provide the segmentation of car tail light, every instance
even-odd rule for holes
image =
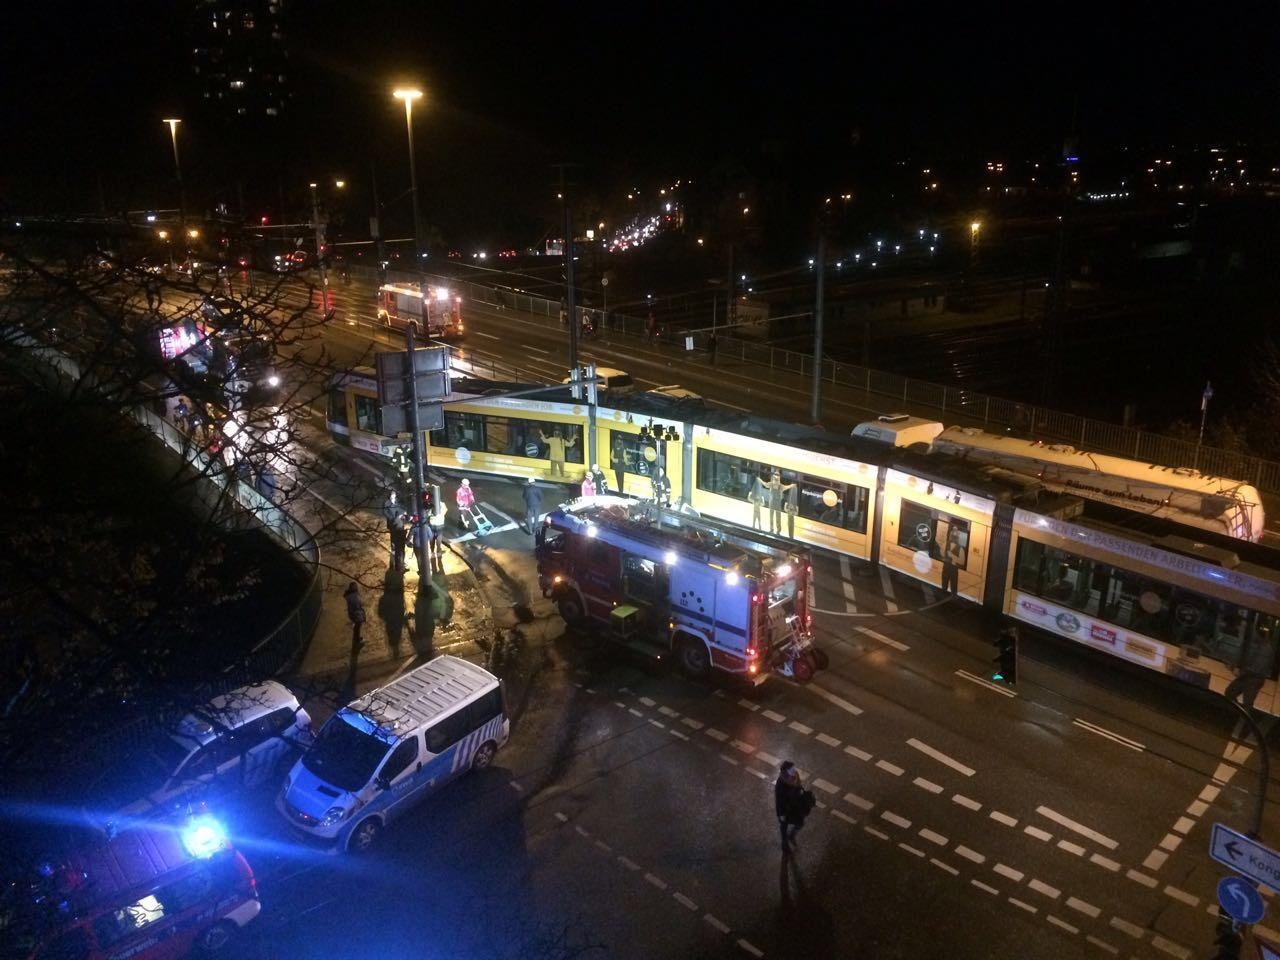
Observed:
[[[758,656],[758,652],[756,648],[752,647],[748,647],[746,650],[746,654],[748,658],[755,658]]]
[[[758,663],[754,662],[750,662],[748,665],[748,671],[750,674],[754,674],[758,673],[759,668]]]

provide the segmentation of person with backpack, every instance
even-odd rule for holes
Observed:
[[[792,761],[788,760],[782,763],[779,776],[775,784],[775,810],[779,825],[782,851],[785,856],[793,852],[796,835],[803,826],[806,818],[816,804],[816,799],[812,793],[803,787],[799,773]]]

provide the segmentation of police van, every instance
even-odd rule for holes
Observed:
[[[291,769],[277,798],[277,808],[290,824],[308,838],[338,849],[364,851],[374,844],[383,827],[462,772],[486,768],[510,736],[501,682],[485,669],[459,658],[444,654],[339,710],[321,729],[313,745]]]

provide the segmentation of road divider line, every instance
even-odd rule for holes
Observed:
[[[1018,696],[1016,692],[1008,689],[1002,685],[998,685],[992,682],[974,675],[962,669],[955,671],[955,675],[1009,698]]]
[[[845,699],[829,691],[824,687],[816,683],[810,682],[803,689],[814,693],[830,703],[855,716],[863,715],[864,710]]]
[[[1095,734],[1111,740],[1137,752],[1143,752],[1146,748],[1142,743],[1135,741],[1079,718],[1075,718],[1072,724]]]
[[[898,608],[892,582],[887,568],[882,565],[879,569],[882,586],[887,612],[892,613],[896,612]]]
[[[1036,812],[1047,819],[1051,820],[1068,829],[1097,843],[1111,851],[1117,850],[1118,842],[1098,832],[1043,805],[1036,808]]]
[[[942,752],[915,738],[907,740],[907,744],[920,752],[968,777],[972,777],[976,771],[972,768],[954,759]]]
[[[911,648],[908,645],[887,636],[869,628],[860,626],[854,626],[855,631],[878,642],[905,653]]]

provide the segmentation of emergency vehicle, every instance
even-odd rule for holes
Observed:
[[[671,653],[689,676],[705,677],[715,670],[759,684],[772,672],[806,682],[827,665],[827,656],[812,644],[810,607],[812,567],[807,557],[779,538],[617,496],[587,497],[549,513],[536,538],[537,565],[542,593],[556,601],[563,620],[572,626],[593,626],[613,640],[659,658]]]
[[[446,286],[402,281],[383,285],[379,288],[378,318],[385,323],[402,328],[410,320],[416,320],[426,336],[443,339],[461,338],[465,332],[461,312],[461,296],[456,295]]]

